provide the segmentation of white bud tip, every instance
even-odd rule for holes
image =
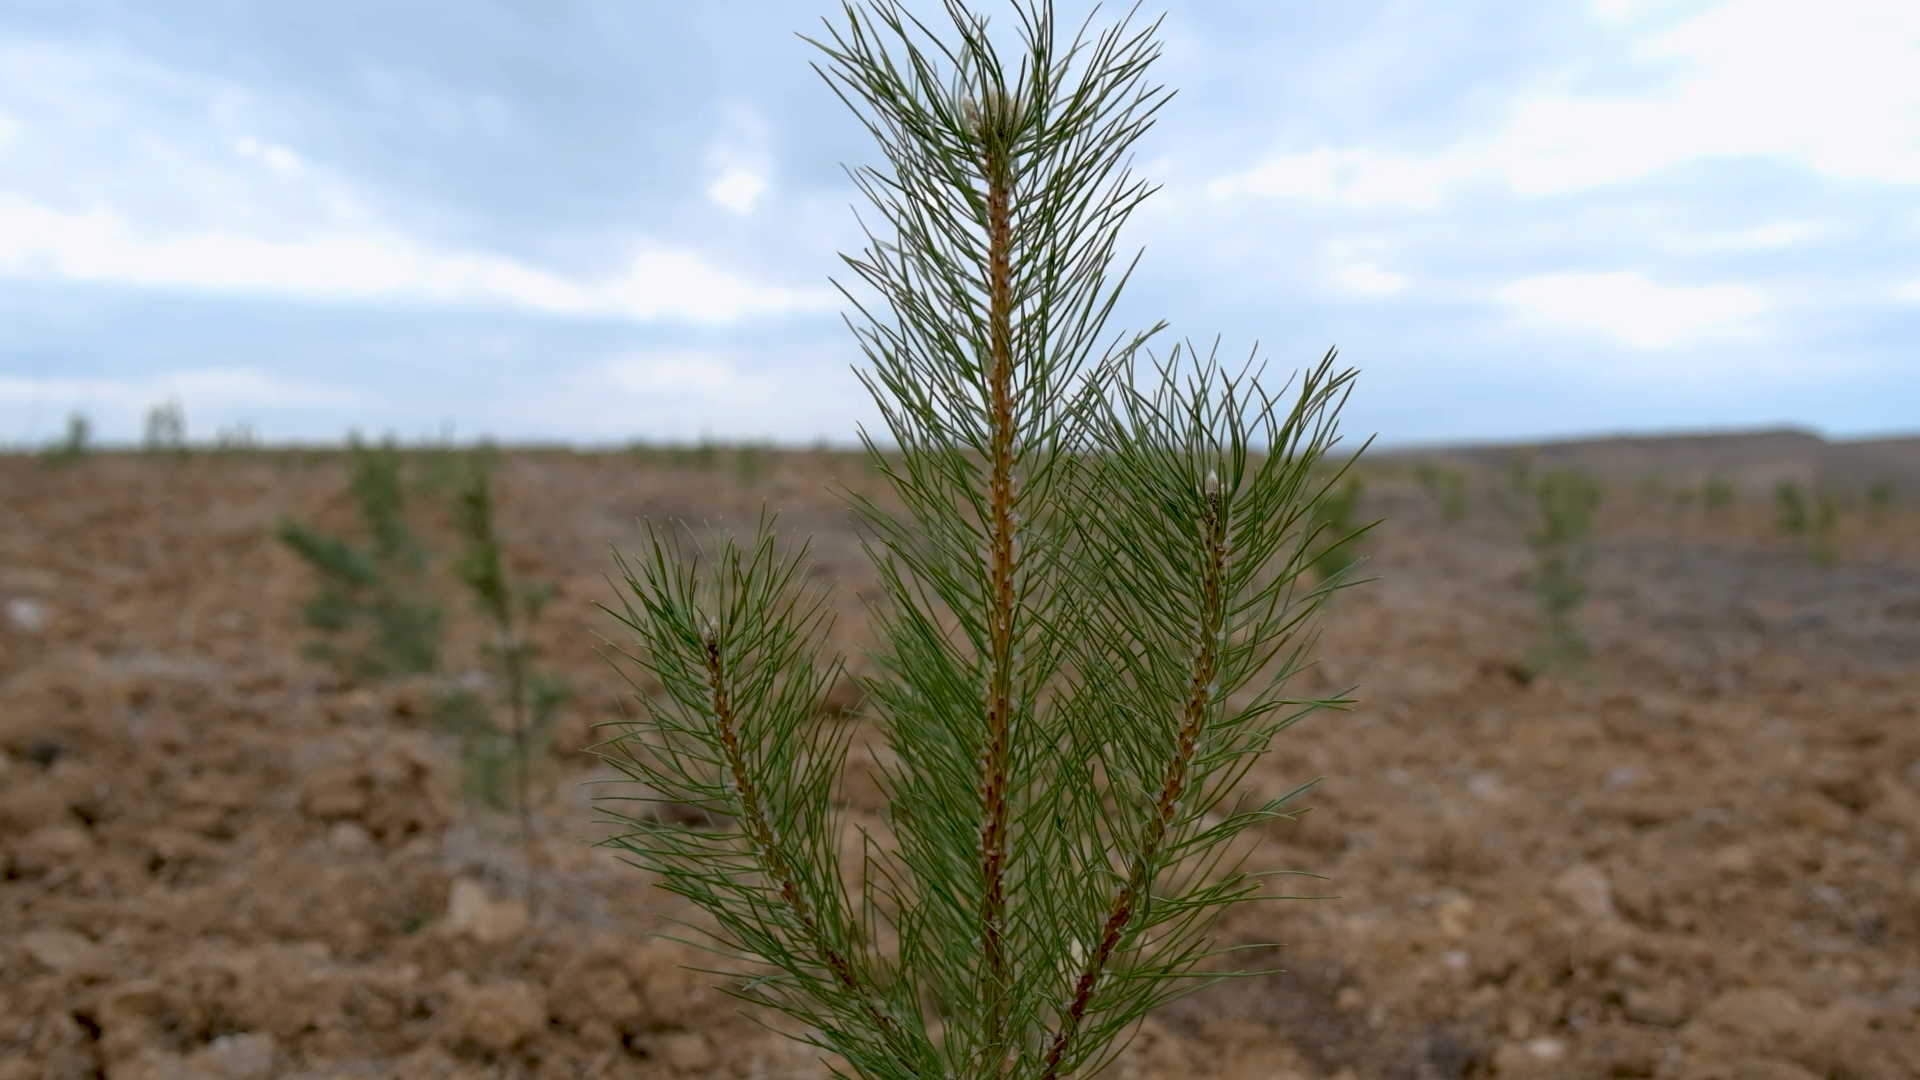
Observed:
[[[1203,487],[1204,494],[1209,497],[1218,496],[1220,489],[1220,483],[1216,471],[1210,470],[1205,480]]]

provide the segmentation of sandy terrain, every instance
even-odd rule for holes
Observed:
[[[1487,499],[1488,469],[1463,521],[1447,522],[1399,458],[1374,463],[1364,510],[1386,521],[1363,546],[1378,580],[1339,597],[1305,690],[1359,687],[1355,712],[1314,716],[1276,741],[1247,784],[1274,793],[1324,775],[1307,815],[1262,835],[1249,865],[1313,871],[1332,898],[1244,906],[1219,926],[1223,941],[1287,943],[1238,961],[1285,972],[1223,983],[1156,1013],[1110,1074],[1117,1077],[1372,1078],[1461,1077],[1888,1078],[1920,1076],[1920,520],[1912,496],[1875,523],[1855,501],[1842,509],[1831,568],[1776,531],[1765,492],[1776,476],[1846,483],[1818,445],[1745,458],[1721,445],[1716,457],[1613,454],[1591,599],[1578,617],[1595,650],[1584,673],[1530,678],[1522,661],[1540,631],[1521,534]],[[300,655],[311,574],[270,535],[286,513],[346,532],[354,523],[339,455],[99,455],[59,469],[29,457],[0,462],[0,1080],[319,1077],[825,1077],[817,1052],[764,1030],[684,964],[700,957],[647,934],[689,911],[602,848],[585,781],[606,773],[589,758],[566,754],[537,817],[546,872],[532,913],[521,901],[512,821],[461,802],[455,744],[431,716],[432,678],[356,686]],[[859,592],[872,581],[827,480],[873,485],[855,457],[794,452],[768,459],[749,477],[723,452],[712,465],[629,454],[509,454],[500,495],[518,570],[561,587],[539,640],[576,691],[554,741],[571,752],[630,692],[592,645],[617,627],[592,604],[610,600],[608,542],[631,543],[636,516],[747,520],[765,499],[816,541],[823,573],[842,580],[844,645],[860,642]],[[476,667],[478,628],[449,588],[448,678]],[[1708,469],[1747,487],[1729,509],[1675,498]],[[1827,456],[1920,476],[1920,443]],[[869,821],[882,809],[858,748],[842,794]]]

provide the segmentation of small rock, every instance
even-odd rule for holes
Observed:
[[[1718,873],[1730,876],[1743,876],[1753,869],[1755,862],[1751,849],[1741,844],[1731,844],[1717,850],[1710,858],[1709,865]]]
[[[1543,1036],[1532,1039],[1523,1044],[1527,1054],[1537,1060],[1545,1062],[1559,1061],[1566,1056],[1566,1046],[1564,1042],[1556,1038]]]
[[[106,950],[83,935],[64,928],[48,928],[26,932],[21,938],[21,944],[29,956],[54,973],[64,975],[103,975],[108,970]]]
[[[121,1075],[119,1067],[165,1045],[160,1020],[166,1009],[166,1002],[159,983],[151,980],[137,980],[117,985],[104,994],[94,1016],[98,1029],[97,1050],[110,1075]]]
[[[20,868],[30,873],[47,871],[67,862],[90,854],[96,847],[94,839],[86,829],[78,825],[48,825],[35,830],[22,839],[15,851],[15,861]]]
[[[1449,938],[1458,939],[1466,935],[1474,909],[1473,900],[1463,896],[1457,896],[1447,900],[1438,906],[1435,911],[1437,923],[1442,934]]]
[[[708,963],[689,946],[655,937],[626,952],[620,959],[639,993],[647,1019],[653,1024],[662,1027],[694,1027],[706,1022],[717,993],[710,988],[710,977],[691,968]]]
[[[1622,1005],[1625,1017],[1635,1023],[1661,1027],[1677,1027],[1686,1021],[1687,1015],[1684,1005],[1672,988],[1654,989],[1632,989],[1626,992]]]
[[[551,984],[557,992],[554,1007],[555,1018],[595,1044],[610,1042],[621,1034],[631,1034],[641,1028],[642,1004],[627,974],[612,957],[593,957],[575,962],[562,969]]]
[[[321,819],[330,819],[358,817],[366,812],[369,804],[372,780],[365,769],[350,765],[342,765],[319,770],[308,777],[303,785],[303,803],[308,814]]]
[[[187,1063],[196,1073],[212,1080],[270,1080],[274,1075],[277,1053],[277,1045],[273,1035],[263,1032],[222,1035],[187,1057]]]
[[[546,1028],[548,1011],[545,998],[534,986],[524,982],[510,980],[476,986],[457,983],[449,990],[442,1038],[451,1045],[471,1044],[495,1053],[506,1053]]]
[[[1803,789],[1788,796],[1781,808],[1782,815],[1789,823],[1830,835],[1843,835],[1851,829],[1852,815],[1846,808],[1818,792]]]
[[[1552,889],[1585,917],[1594,921],[1611,922],[1618,918],[1613,902],[1611,886],[1604,872],[1590,864],[1581,863],[1573,865],[1561,873],[1552,884]]]
[[[1790,1061],[1778,1058],[1747,1058],[1734,1063],[1725,1074],[1732,1080],[1820,1080],[1818,1075]]]
[[[329,828],[327,838],[329,848],[338,854],[356,854],[366,851],[372,846],[373,840],[371,835],[363,826],[351,821],[338,821]]]
[[[677,1072],[696,1072],[711,1069],[717,1060],[712,1047],[705,1034],[698,1032],[684,1032],[667,1035],[662,1041],[664,1059]]]
[[[468,878],[454,880],[450,889],[447,923],[447,932],[467,936],[483,945],[498,945],[516,939],[528,925],[529,913],[525,904],[515,901],[494,901],[481,882]]]
[[[15,629],[23,633],[36,634],[42,631],[46,625],[46,606],[42,601],[28,597],[15,597],[8,600],[5,607],[8,622]]]

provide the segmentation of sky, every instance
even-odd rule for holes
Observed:
[[[855,284],[839,256],[862,248],[861,196],[844,169],[883,163],[870,134],[810,67],[838,0],[349,0],[296,4],[203,0],[0,0],[0,445],[48,442],[80,411],[102,441],[136,441],[152,406],[177,400],[195,441],[247,432],[268,443],[340,441],[348,432],[600,445],[705,439],[848,443],[878,416],[851,368],[863,362],[832,280]],[[1136,26],[1165,13],[1152,78],[1176,93],[1135,149],[1134,172],[1160,186],[1121,234],[1123,254],[1144,250],[1111,329],[1171,322],[1164,338],[1263,360],[1279,379],[1334,347],[1361,374],[1340,426],[1381,446],[1794,426],[1838,439],[1920,431],[1920,5],[1907,0],[1168,0],[1140,6]],[[1127,8],[1060,2],[1061,25],[1114,23]],[[1000,33],[1017,25],[1010,5],[975,1]]]

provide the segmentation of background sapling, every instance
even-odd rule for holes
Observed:
[[[323,636],[308,648],[309,655],[338,664],[345,674],[359,678],[385,678],[430,672],[437,668],[442,613],[427,596],[425,577],[429,555],[406,522],[401,453],[391,442],[370,448],[355,440],[351,449],[353,470],[350,487],[366,537],[363,545],[332,536],[290,518],[280,523],[277,536],[319,576],[319,590],[303,607],[305,622]]]
[[[544,756],[549,746],[552,723],[567,694],[563,681],[537,670],[531,629],[555,591],[547,584],[517,580],[509,573],[497,525],[489,455],[482,451],[469,457],[454,494],[454,519],[463,547],[453,569],[490,626],[492,640],[484,650],[498,677],[500,690],[491,703],[477,691],[461,688],[443,702],[443,713],[463,742],[462,757],[469,794],[498,810],[510,804],[517,814],[521,835],[529,905],[533,902],[537,864],[531,789],[536,755]],[[506,713],[502,728],[490,703]]]
[[[1580,664],[1588,657],[1589,647],[1572,618],[1587,596],[1592,554],[1592,519],[1601,502],[1601,487],[1592,477],[1576,469],[1549,470],[1531,481],[1535,515],[1526,543],[1536,559],[1531,583],[1546,619],[1545,637],[1533,653],[1532,668],[1537,673]]]

